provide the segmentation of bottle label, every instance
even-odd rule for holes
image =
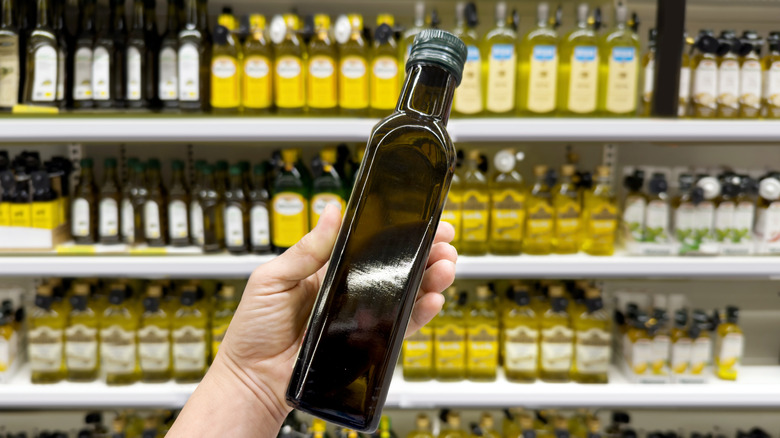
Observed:
[[[526,223],[527,229],[526,231],[527,239],[532,241],[547,240],[551,239],[553,230],[553,218],[554,212],[552,208],[548,203],[540,202],[529,209]]]
[[[170,202],[168,209],[169,235],[171,239],[180,239],[188,237],[188,216],[186,203],[180,200],[175,200]]]
[[[714,222],[715,226],[715,237],[717,242],[722,242],[728,238],[733,228],[733,222],[736,206],[734,202],[730,201],[720,202],[716,210]]]
[[[689,100],[690,96],[691,76],[691,71],[689,67],[682,67],[680,72],[679,93],[679,99],[682,104],[687,104]]]
[[[140,366],[142,371],[167,371],[170,367],[170,357],[171,353],[170,344],[170,331],[153,325],[149,325],[138,330],[139,354],[139,358]]]
[[[575,349],[576,365],[577,372],[581,374],[602,374],[607,372],[611,356],[611,335],[605,330],[597,328],[593,328],[582,332],[577,332]]]
[[[117,236],[119,232],[119,214],[117,201],[113,199],[107,198],[100,201],[99,208],[99,232],[101,237],[108,237]]]
[[[447,324],[434,327],[435,338],[434,349],[435,367],[437,371],[459,371],[464,370],[466,357],[466,348],[465,343],[466,333],[465,329],[461,326],[453,324]]]
[[[238,71],[238,67],[236,59],[228,56],[217,56],[212,59],[211,66],[211,105],[215,108],[237,108],[240,104],[240,85]]]
[[[302,73],[302,66],[300,58],[292,56],[281,56],[275,60],[275,65],[274,86],[276,105],[281,108],[300,108],[304,106],[304,77]]]
[[[182,101],[194,102],[200,100],[200,58],[198,49],[193,43],[186,43],[179,47],[178,60],[179,86],[179,99]]]
[[[175,49],[171,47],[165,47],[160,51],[159,58],[159,98],[164,101],[173,101],[178,100],[179,85],[178,74],[178,55]]]
[[[379,56],[372,61],[372,66],[371,85],[370,89],[371,93],[371,107],[376,109],[389,110],[394,109],[397,103],[400,92],[400,84],[398,76],[399,71],[398,62],[395,57],[385,56]]]
[[[569,88],[568,107],[569,111],[580,114],[592,113],[596,110],[597,102],[598,80],[598,68],[599,60],[597,47],[593,46],[576,46],[573,51],[571,62],[571,69],[569,81]]]
[[[428,371],[433,369],[433,330],[427,326],[423,328],[405,340],[403,346],[403,368],[406,370],[417,370]]]
[[[310,226],[313,228],[317,224],[327,205],[332,204],[338,206],[342,212],[345,211],[346,203],[342,198],[336,195],[328,193],[321,193],[314,196],[311,201],[311,211]]]
[[[669,352],[670,348],[670,340],[669,336],[663,335],[656,335],[653,339],[652,344],[653,346],[651,364],[653,375],[668,375]]]
[[[30,204],[12,204],[10,209],[11,215],[11,226],[18,227],[32,227],[32,210]]]
[[[636,109],[637,85],[638,75],[636,51],[635,47],[613,47],[609,60],[606,96],[606,110],[611,113],[622,114],[631,112]]]
[[[507,369],[513,371],[528,371],[532,372],[536,370],[538,366],[538,349],[539,332],[531,328],[524,326],[518,326],[514,328],[506,328],[504,332],[504,364]]]
[[[633,342],[629,339],[624,339],[624,344],[628,346],[628,352],[626,359],[634,374],[639,375],[647,375],[651,369],[651,365],[653,358],[653,343],[651,339],[641,338]]]
[[[463,195],[462,214],[462,221],[463,233],[460,240],[470,242],[486,242],[488,235],[489,208],[488,203],[489,199],[488,195],[475,190],[466,190]]]
[[[21,80],[20,75],[19,44],[18,37],[15,36],[4,40],[4,44],[0,46],[0,77],[0,107],[6,108],[10,108],[18,103],[18,93]]]
[[[538,45],[533,47],[533,51],[530,61],[530,70],[528,88],[528,95],[527,106],[529,111],[539,113],[546,113],[554,110],[556,102],[557,71],[558,59],[556,46],[552,45]]]
[[[272,106],[272,83],[271,66],[269,60],[263,56],[253,55],[248,57],[244,60],[243,91],[243,103],[245,107],[257,109],[266,108]]]
[[[716,349],[716,356],[718,359],[718,366],[726,370],[734,371],[738,369],[743,355],[744,343],[744,339],[742,333],[728,333],[723,337],[719,337]]]
[[[564,196],[558,196],[555,211],[555,234],[558,241],[570,243],[577,240],[580,229],[580,204],[574,199]]]
[[[92,74],[92,91],[94,100],[104,101],[109,100],[111,96],[110,87],[110,82],[111,76],[110,72],[111,66],[110,55],[107,49],[102,46],[95,48],[93,53]]]
[[[101,362],[100,366],[102,371],[109,374],[129,374],[134,372],[136,364],[136,356],[135,333],[131,331],[126,330],[116,325],[114,325],[100,330],[100,344]]]
[[[272,221],[275,225],[272,230],[272,239],[274,246],[282,248],[287,248],[292,246],[296,243],[309,231],[308,218],[308,209],[307,200],[303,198],[300,194],[289,192],[282,192],[274,196],[272,200]]]
[[[644,72],[644,82],[643,97],[643,101],[648,103],[652,101],[654,85],[654,67],[655,61],[654,59],[650,59],[645,67]]]
[[[270,245],[270,227],[268,210],[265,206],[257,205],[251,208],[250,212],[251,242],[252,246],[257,247]]]
[[[467,327],[467,367],[470,371],[477,372],[495,372],[498,366],[498,327],[486,324],[481,324]]]
[[[712,236],[712,231],[714,223],[715,209],[713,202],[709,201],[704,201],[695,207],[695,238],[699,241],[711,240]]]
[[[769,105],[780,106],[780,61],[774,61],[764,73],[763,88],[763,98]]]
[[[659,200],[653,200],[648,203],[646,211],[644,236],[644,240],[648,242],[657,242],[655,243],[665,242],[669,236],[669,206],[667,202]]]
[[[159,239],[161,235],[161,229],[159,205],[154,201],[146,201],[144,205],[144,225],[145,237],[148,239]]]
[[[624,207],[623,216],[624,238],[628,241],[640,241],[643,239],[645,215],[646,211],[646,201],[644,197],[638,196],[632,196],[626,198]]]
[[[687,372],[691,357],[692,342],[690,338],[681,338],[671,345],[670,365],[672,372],[677,375],[685,374]]]
[[[88,47],[80,47],[75,54],[74,82],[73,99],[79,101],[92,99],[92,74],[93,56],[92,49]]]
[[[488,66],[486,109],[491,112],[500,113],[507,112],[513,110],[515,106],[515,83],[516,63],[515,46],[512,44],[495,44],[491,48]]]
[[[312,57],[309,61],[309,65],[308,86],[307,90],[308,96],[308,105],[313,108],[323,109],[336,107],[338,103],[338,77],[336,73],[336,66],[333,58],[327,56],[320,55]]]
[[[752,234],[755,215],[755,203],[743,201],[738,203],[735,209],[731,233],[730,238],[733,243],[741,243],[750,240]]]
[[[34,73],[32,87],[32,102],[54,102],[56,98],[56,94],[58,66],[58,57],[57,50],[50,46],[44,46],[37,49],[34,56]]]
[[[541,346],[540,350],[541,358],[541,369],[548,371],[569,371],[572,365],[573,349],[573,342],[574,332],[569,328],[561,325],[541,330]]]
[[[98,364],[98,332],[97,328],[88,327],[82,324],[76,324],[65,329],[65,350],[66,366],[68,370],[81,371],[87,371],[96,369]]]
[[[693,375],[701,375],[709,364],[710,366],[712,355],[712,340],[708,337],[698,337],[692,344],[690,364],[690,373]]]
[[[483,109],[482,86],[482,81],[481,77],[482,71],[482,66],[479,48],[475,46],[467,46],[468,53],[464,67],[460,86],[455,90],[453,107],[456,112],[470,115],[480,113]]]
[[[759,110],[761,105],[762,87],[762,69],[760,61],[756,60],[745,60],[741,66],[739,100],[741,105]]]
[[[135,218],[133,205],[129,199],[123,199],[121,211],[121,233],[123,240],[129,243],[133,243],[135,235]]]
[[[519,242],[522,240],[525,217],[525,212],[524,205],[525,197],[523,193],[515,190],[501,190],[503,191],[491,193],[491,239],[498,241],[506,241]]]
[[[617,222],[617,211],[616,207],[612,205],[604,204],[597,210],[591,213],[589,220],[589,236],[600,243],[608,244],[614,242],[615,233]]]
[[[198,201],[192,201],[190,205],[190,221],[192,229],[192,237],[193,241],[196,245],[201,246],[204,244],[204,230],[203,211]]]
[[[739,86],[740,74],[739,64],[737,60],[727,59],[721,62],[718,71],[718,104],[724,106],[736,109],[738,106]]]
[[[63,360],[63,331],[60,329],[55,329],[45,326],[41,326],[34,329],[29,330],[27,337],[28,339],[28,358],[32,372],[56,372],[62,370]]]
[[[32,228],[49,229],[54,229],[59,225],[58,220],[58,201],[48,201],[46,202],[34,202],[31,207],[32,220]]]
[[[460,191],[454,191],[451,189],[449,193],[442,212],[441,220],[451,224],[455,231],[455,236],[452,242],[456,242],[460,240],[462,231],[462,197]]]
[[[188,326],[172,331],[173,343],[173,365],[175,370],[180,371],[200,371],[204,369],[206,365],[206,333],[205,329]]]
[[[140,51],[135,47],[128,47],[126,56],[127,62],[126,68],[127,92],[127,100],[134,101],[140,100],[142,96],[142,71],[143,67],[142,62],[142,57]]]
[[[89,236],[90,232],[90,207],[88,201],[83,198],[74,198],[72,206],[72,229],[71,231],[73,236],[84,237]]]
[[[231,205],[226,207],[225,212],[225,242],[227,247],[238,247],[243,246],[245,242],[244,235],[244,224],[242,211],[239,207]]]
[[[677,208],[674,215],[674,220],[675,234],[678,241],[683,242],[690,241],[696,237],[694,232],[696,224],[696,207],[691,203],[684,203]]]
[[[227,330],[229,326],[229,322],[220,323],[214,322],[211,331],[211,354],[212,358],[215,358],[219,349],[224,339]]]
[[[0,226],[11,226],[11,214],[10,203],[4,202],[0,202]]]
[[[65,94],[65,81],[66,59],[66,53],[61,47],[58,52],[57,75],[57,80],[56,99],[59,101],[63,101]]]
[[[703,59],[698,64],[694,73],[693,92],[693,101],[698,105],[709,107],[714,109],[717,104],[716,98],[718,91],[718,70],[717,63],[713,60],[707,59]]]
[[[340,97],[339,102],[340,108],[351,109],[356,109],[367,108],[369,104],[369,84],[367,66],[365,59],[357,56],[348,56],[340,59],[339,93]]]

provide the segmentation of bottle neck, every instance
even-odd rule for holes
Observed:
[[[135,0],[133,8],[133,30],[145,30],[145,11],[144,4],[143,0]]]
[[[173,31],[178,31],[179,25],[179,12],[176,4],[176,0],[168,0],[167,25],[167,32],[170,33]]]
[[[83,183],[89,183],[91,184],[93,180],[93,169],[90,167],[86,167],[82,169],[80,177],[80,182]]]
[[[457,85],[455,79],[450,73],[439,67],[431,65],[417,64],[410,67],[396,110],[422,117],[427,117],[439,120],[446,126],[449,118],[455,89]]]
[[[255,174],[253,177],[253,185],[256,191],[257,190],[265,190],[266,182],[266,176],[263,174]]]
[[[149,171],[148,180],[150,187],[156,187],[160,185],[161,178],[160,171],[157,169],[153,169]]]
[[[117,177],[116,168],[114,167],[108,167],[106,168],[105,179],[105,184],[112,184],[116,185],[117,181]]]
[[[125,2],[121,1],[116,3],[112,11],[113,16],[112,21],[114,31],[122,31],[126,29],[125,20],[125,10],[124,3]]]
[[[231,175],[229,179],[229,188],[231,191],[236,190],[241,190],[243,187],[243,179],[241,175],[237,175]]]
[[[207,0],[197,0],[198,21],[199,27],[204,32],[209,29],[208,19]]]
[[[184,184],[184,175],[182,170],[173,170],[172,179],[172,186],[183,186]]]
[[[61,32],[65,30],[65,20],[66,0],[55,0],[54,12],[54,16],[53,20],[55,29]]]
[[[86,0],[84,9],[81,12],[81,27],[82,31],[93,32],[95,28],[95,13],[94,4],[92,0]]]
[[[50,26],[51,22],[50,15],[50,0],[38,0],[37,5],[37,18],[36,27],[46,27]]]
[[[186,0],[186,22],[189,28],[199,28],[198,15],[198,0]]]
[[[2,13],[2,20],[0,23],[1,28],[9,28],[14,27],[15,12],[13,8],[13,0],[2,0],[2,5],[0,9],[0,13]]]

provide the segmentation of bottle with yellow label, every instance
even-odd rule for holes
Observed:
[[[467,376],[470,380],[487,381],[494,381],[497,374],[499,351],[498,337],[499,333],[499,321],[493,300],[492,293],[488,286],[478,286],[476,292],[476,299],[471,305],[466,319],[467,331]]]
[[[740,45],[735,32],[732,30],[723,30],[718,39],[719,43],[718,72],[717,116],[720,118],[737,118],[739,111],[739,79],[740,75],[739,56]]]
[[[272,213],[272,243],[276,250],[280,253],[292,246],[309,231],[309,191],[299,170],[295,165],[299,155],[297,149],[286,149],[282,151],[283,168],[278,172],[273,185],[271,205]]]
[[[494,158],[494,164],[497,172],[490,182],[490,224],[489,247],[491,253],[503,255],[517,255],[521,253],[523,233],[525,224],[525,189],[522,177],[515,169],[516,165],[515,150],[507,149],[497,153]]]
[[[476,6],[473,2],[465,3],[460,1],[456,5],[456,27],[453,32],[457,36],[466,44],[468,53],[460,86],[455,91],[452,111],[454,115],[467,116],[474,116],[480,114],[484,109],[482,74],[482,63],[479,45],[479,37],[476,30],[478,23],[478,18]]]
[[[334,167],[336,160],[336,149],[332,147],[328,147],[323,149],[320,154],[322,165],[322,172],[312,181],[312,190],[310,219],[309,224],[311,228],[315,227],[325,209],[328,204],[333,204],[338,206],[343,213],[345,211],[346,203],[346,192],[340,176]]]
[[[739,96],[740,118],[756,118],[760,116],[761,108],[761,97],[763,88],[762,79],[762,71],[760,53],[763,43],[755,31],[749,30],[743,32],[740,42],[740,79]]]
[[[152,284],[147,287],[146,294],[142,302],[143,306],[138,334],[138,351],[141,374],[141,381],[148,383],[157,383],[166,381],[171,378],[171,350],[170,327],[171,321],[170,316],[163,302],[163,286],[158,284]]]
[[[569,382],[570,374],[574,352],[573,344],[574,338],[574,333],[572,329],[570,316],[567,311],[568,301],[563,294],[563,287],[559,285],[549,286],[549,294],[550,305],[540,316],[541,331],[540,362],[540,376],[542,380],[549,382]]]
[[[484,107],[487,114],[494,115],[509,115],[514,113],[515,109],[516,89],[516,71],[517,67],[515,46],[517,42],[516,32],[507,25],[507,6],[505,2],[497,2],[496,7],[496,26],[485,35],[481,44],[481,56],[483,60],[482,76],[485,101]]]
[[[552,198],[555,218],[553,240],[553,252],[560,254],[572,254],[579,251],[580,220],[581,210],[581,206],[577,190],[573,182],[573,178],[575,171],[575,166],[570,164],[562,166],[560,180],[556,186],[552,189]]]
[[[582,2],[577,9],[577,27],[561,39],[560,46],[560,56],[558,76],[558,110],[561,115],[571,116],[593,115],[597,111],[599,72],[599,60],[598,39],[596,33],[588,24],[588,5]]]
[[[213,113],[220,114],[238,113],[241,101],[241,72],[239,68],[239,49],[236,42],[231,34],[231,29],[223,25],[233,21],[220,18],[220,25],[216,26],[213,38],[211,69],[211,104]]]
[[[767,40],[769,49],[769,53],[762,58],[763,83],[762,102],[764,110],[764,117],[771,118],[780,118],[780,32],[771,32]]]
[[[434,338],[434,366],[436,378],[443,381],[455,381],[464,379],[466,375],[466,330],[463,311],[463,306],[465,302],[465,294],[461,297],[453,285],[445,291],[445,304],[433,322]]]
[[[358,14],[349,14],[348,18],[351,28],[350,36],[345,43],[339,45],[339,105],[342,114],[352,116],[363,116],[367,114],[369,106],[369,79],[368,66],[369,48],[363,37],[363,17]]]
[[[594,186],[586,197],[583,209],[583,237],[582,250],[590,255],[612,255],[614,251],[618,211],[614,193],[610,181],[610,167],[600,166],[597,169],[597,178]]]
[[[466,168],[462,175],[462,232],[460,242],[460,252],[464,255],[483,255],[487,253],[488,249],[489,205],[489,190],[487,181],[484,174],[479,170],[478,165],[480,154],[478,150],[473,150],[468,153],[466,161]]]
[[[401,65],[405,68],[407,60],[408,60],[412,44],[417,34],[426,27],[425,18],[425,4],[422,0],[415,3],[414,25],[405,30],[402,36],[400,47],[401,57],[400,55]],[[405,77],[405,74],[400,77],[402,83]]]
[[[441,216],[441,221],[447,222],[451,224],[455,231],[455,235],[451,243],[456,249],[460,250],[460,245],[462,234],[462,216],[463,188],[461,178],[456,170],[453,175],[449,193]]]
[[[26,228],[32,227],[33,223],[32,216],[32,208],[30,188],[30,176],[20,172],[16,175],[11,177],[15,180],[15,188],[10,205],[8,209],[8,213],[10,217],[10,226]],[[76,234],[73,238],[76,239]],[[94,238],[93,235],[89,238]]]
[[[208,314],[204,311],[197,298],[197,287],[193,285],[187,285],[182,288],[180,296],[180,307],[172,316],[172,354],[173,376],[178,383],[198,382],[204,375],[208,364],[209,352],[209,325]]]
[[[539,323],[536,312],[531,306],[530,294],[526,288],[518,288],[513,291],[513,302],[508,305],[502,322],[503,338],[503,363],[505,375],[508,381],[526,383],[535,381],[538,376]]]
[[[691,112],[694,117],[703,118],[714,118],[717,112],[718,84],[718,65],[716,54],[719,48],[719,43],[711,30],[701,30],[695,42],[695,52],[691,62],[691,67],[693,75],[692,90],[692,103]]]
[[[252,14],[249,18],[250,32],[243,46],[242,73],[242,85],[241,89],[242,95],[241,103],[246,114],[263,114],[271,111],[273,104],[273,50],[265,35],[266,19],[262,14]]]
[[[394,35],[393,27],[396,23],[392,14],[380,14],[377,18],[377,26],[371,54],[370,83],[370,99],[371,115],[375,117],[383,117],[389,115],[397,104],[397,97],[400,92],[400,78],[401,74],[398,62],[399,47]]]
[[[742,358],[744,347],[744,338],[742,330],[738,325],[739,309],[733,306],[729,306],[726,310],[726,320],[717,326],[717,340],[715,352],[715,367],[717,377],[722,380],[737,380],[739,368]]]
[[[211,353],[212,361],[216,356],[219,348],[224,338],[226,332],[238,305],[238,300],[233,286],[226,285],[220,288],[216,297],[216,303],[212,319],[211,330]]]
[[[306,92],[307,96],[306,100],[308,109],[310,113],[319,115],[326,114],[332,115],[337,113],[338,105],[338,82],[339,74],[337,70],[338,60],[337,48],[330,35],[330,17],[325,14],[317,14],[314,18],[315,33],[308,45],[308,56],[307,65],[308,71]]]
[[[97,378],[99,369],[98,340],[99,318],[89,299],[90,289],[88,283],[75,284],[73,294],[70,298],[71,309],[68,315],[68,324],[65,330],[65,362],[68,380],[77,382],[92,381]]]
[[[431,427],[430,420],[427,415],[420,413],[422,414],[418,414],[415,420],[415,429],[408,434],[406,438],[434,438],[433,434],[432,434],[430,429]]]
[[[611,318],[604,308],[600,290],[591,287],[585,290],[585,311],[572,320],[575,333],[575,362],[572,372],[574,380],[580,383],[607,383],[608,379],[607,373],[611,358],[611,349],[612,345],[611,334]]]
[[[271,38],[274,44],[274,53],[275,53],[273,74],[274,80],[274,102],[279,114],[301,114],[305,106],[305,84],[306,72],[304,66],[304,61],[306,57],[306,50],[296,31],[300,20],[295,14],[285,14],[281,17],[276,17],[271,25]]]
[[[606,116],[634,116],[637,109],[637,91],[639,72],[639,40],[637,36],[626,24],[628,16],[627,6],[620,0],[615,7],[615,28],[603,36],[600,46],[600,57],[599,109]]]
[[[517,88],[517,106],[519,114],[528,115],[550,115],[554,113],[556,108],[556,97],[558,65],[558,55],[557,51],[558,41],[557,33],[551,26],[549,22],[549,4],[544,1],[537,4],[537,25],[527,33],[519,43],[518,83]]]
[[[66,376],[64,357],[64,332],[66,325],[66,316],[57,306],[53,306],[53,289],[49,286],[45,285],[38,287],[35,299],[35,305],[27,321],[27,354],[31,370],[31,383],[55,383],[63,380]]]
[[[404,379],[412,381],[422,381],[432,379],[435,375],[434,352],[434,333],[439,319],[423,327],[415,333],[405,339],[402,348],[402,362]]]
[[[533,168],[536,180],[526,201],[526,230],[523,242],[523,251],[528,254],[537,255],[551,254],[554,229],[554,211],[551,192],[548,183],[548,167],[540,165]]]
[[[127,285],[120,283],[112,284],[109,296],[109,304],[103,312],[100,324],[100,348],[101,360],[100,367],[102,372],[106,377],[106,382],[110,385],[118,385],[135,383],[139,377],[139,371],[136,347],[138,324],[138,315],[133,312],[134,306],[128,302]]]

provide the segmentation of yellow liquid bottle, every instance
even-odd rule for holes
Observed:
[[[547,182],[547,166],[535,166],[534,169],[536,180],[526,200],[526,230],[523,242],[523,252],[534,255],[543,255],[550,254],[552,250],[552,246],[554,226],[554,211],[552,203],[550,188]]]
[[[414,25],[405,30],[402,36],[400,47],[400,54],[401,65],[405,67],[409,57],[412,44],[417,34],[426,27],[425,20],[425,4],[422,0],[415,3]],[[405,77],[405,73],[402,77],[400,82],[402,83]]]
[[[466,161],[466,168],[462,175],[462,231],[459,252],[464,255],[485,255],[488,250],[489,203],[489,187],[484,174],[478,169],[479,151],[473,150],[468,153]]]
[[[741,363],[744,347],[744,338],[742,330],[738,324],[739,309],[730,305],[726,311],[726,320],[717,326],[717,341],[715,353],[715,367],[717,378],[724,380],[737,380],[739,369]]]
[[[163,301],[163,289],[161,285],[152,284],[147,288],[145,297],[143,301],[143,311],[138,332],[138,350],[142,381],[148,383],[164,382],[171,378],[171,353],[170,326],[171,322],[170,315]]]
[[[314,18],[315,32],[308,46],[308,71],[306,92],[308,109],[311,114],[324,115],[335,115],[338,110],[338,81],[339,75],[337,70],[338,60],[338,51],[330,35],[330,17],[325,14],[317,14]]]
[[[567,116],[586,116],[596,114],[598,99],[599,73],[599,60],[598,39],[596,33],[588,24],[588,5],[583,3],[577,7],[577,27],[561,39],[560,46],[560,59],[558,75],[558,102],[557,106],[560,114]]]
[[[442,310],[434,320],[434,364],[436,379],[444,381],[455,381],[464,379],[466,375],[466,329],[461,299],[455,287],[449,287],[445,293],[446,300]]]
[[[325,209],[328,204],[335,204],[343,213],[346,208],[346,193],[340,176],[334,167],[337,157],[336,148],[329,147],[323,149],[320,154],[322,165],[322,173],[314,179],[312,183],[312,192],[310,226],[315,227]]]
[[[646,313],[642,311],[637,311],[635,316],[630,320],[629,325],[624,338],[624,351],[626,351],[626,358],[629,370],[636,376],[642,376],[650,373],[652,368],[653,348],[653,341],[647,330],[647,324],[649,319]]]
[[[250,32],[243,46],[242,75],[242,84],[241,88],[242,98],[242,104],[245,114],[262,114],[269,113],[273,106],[273,69],[274,61],[273,50],[265,34],[266,24],[266,17],[260,14],[253,14],[249,16]]]
[[[402,70],[399,66],[399,47],[392,31],[396,21],[391,14],[380,14],[377,18],[377,27],[371,53],[371,66],[369,71],[370,81],[370,101],[371,117],[384,117],[390,114],[394,110],[400,90]]]
[[[486,438],[501,438],[501,436],[494,428],[495,423],[493,418],[491,414],[485,412],[480,415],[479,427],[481,431],[481,437]]]
[[[35,384],[40,383],[55,383],[63,380],[66,376],[64,357],[64,332],[66,325],[66,315],[53,304],[53,292],[51,286],[39,286],[35,299],[35,306],[28,318],[27,327],[27,354],[31,370],[31,382]]]
[[[516,105],[516,72],[517,64],[516,49],[517,39],[516,32],[507,25],[507,6],[505,2],[497,2],[496,7],[496,26],[483,37],[480,50],[483,61],[482,73],[483,87],[485,98],[484,107],[487,115],[510,115],[514,113]]]
[[[216,356],[218,351],[230,323],[235,313],[238,303],[234,286],[223,286],[216,295],[216,303],[212,317],[211,330],[211,349],[212,361]]]
[[[691,112],[693,117],[702,118],[711,118],[716,116],[718,105],[718,61],[715,55],[720,45],[711,30],[701,30],[695,42],[695,52],[691,62],[692,76],[692,101]]]
[[[739,107],[739,118],[759,118],[761,111],[761,99],[763,88],[762,83],[763,75],[760,55],[760,51],[763,44],[755,31],[744,31],[740,41],[740,57],[739,62],[740,66]]]
[[[285,14],[280,18],[275,18],[271,26],[271,38],[274,44],[274,51],[275,55],[273,75],[274,79],[274,101],[278,114],[299,115],[304,111],[306,92],[305,88],[307,71],[305,71],[306,51],[296,32],[300,18],[293,14]]]
[[[691,59],[689,54],[694,41],[693,38],[688,37],[686,33],[684,33],[684,44],[681,62],[681,66],[679,86],[679,97],[678,116],[682,117],[689,114],[689,110],[691,90]]]
[[[519,255],[522,248],[522,241],[525,222],[525,189],[522,177],[516,170],[516,161],[515,150],[507,149],[497,153],[494,158],[494,164],[497,172],[491,180],[489,185],[490,195],[490,224],[489,247],[491,253],[502,255]]]
[[[657,308],[653,310],[653,315],[648,324],[648,334],[652,339],[653,348],[652,349],[652,356],[650,362],[652,373],[656,376],[668,376],[669,372],[671,337],[667,325],[668,320],[666,312],[664,309]]]
[[[712,363],[712,355],[713,351],[712,338],[710,331],[711,322],[709,316],[701,310],[694,310],[692,313],[692,321],[689,329],[688,334],[692,340],[692,344],[689,369],[690,375],[701,378],[705,375]]]
[[[648,184],[648,190],[647,205],[644,223],[643,241],[653,243],[664,243],[668,242],[670,234],[670,202],[668,192],[668,184],[664,173],[656,172],[652,176]]]
[[[277,175],[273,184],[272,195],[272,242],[279,252],[292,246],[300,240],[309,230],[309,214],[308,189],[301,173],[295,165],[299,155],[297,149],[286,149],[281,152],[284,166]]]
[[[453,114],[457,116],[476,116],[484,110],[482,72],[482,60],[479,45],[479,37],[476,30],[478,19],[475,3],[468,3],[458,2],[456,6],[456,27],[453,32],[457,36],[466,44],[468,52],[467,60],[464,67],[463,76],[460,86],[456,89],[453,102]]]
[[[654,76],[655,68],[656,46],[657,30],[654,28],[649,30],[648,43],[648,49],[642,60],[643,74],[643,88],[641,102],[641,107],[640,111],[641,115],[647,117],[651,116],[654,90]]]
[[[100,365],[102,373],[106,376],[106,382],[110,385],[119,385],[135,383],[139,377],[139,370],[136,349],[138,323],[139,319],[132,306],[127,300],[128,296],[126,284],[116,283],[111,286],[109,297],[109,304],[103,312],[100,324],[100,345],[101,361]]]
[[[634,116],[637,109],[637,92],[639,72],[639,40],[636,34],[626,25],[628,12],[625,4],[619,1],[615,8],[615,28],[603,36],[600,45],[600,60],[599,109],[605,116]]]
[[[563,294],[563,287],[559,285],[554,285],[549,287],[550,306],[540,316],[541,333],[540,344],[540,376],[542,380],[549,382],[569,382],[574,352],[573,344],[574,338],[574,333],[571,326],[571,318],[567,311],[568,301]]]
[[[688,323],[688,314],[686,309],[679,309],[675,314],[674,325],[670,332],[670,339],[671,343],[670,354],[670,368],[673,378],[676,379],[688,372],[691,355],[692,340],[688,335],[686,328]]]
[[[581,208],[579,200],[579,195],[573,182],[573,178],[575,171],[574,165],[562,165],[560,181],[552,190],[552,197],[555,219],[553,241],[553,252],[560,254],[573,254],[579,251],[580,222]]]
[[[588,421],[592,418],[588,408],[578,408],[568,422],[568,429],[570,433],[570,436],[577,438],[588,438],[589,429],[588,428]]]
[[[446,424],[442,425],[438,438],[467,438],[467,433],[462,429],[461,424],[461,418],[459,413],[455,412],[449,412],[446,418]]]
[[[521,288],[514,290],[512,303],[508,305],[502,321],[503,339],[503,359],[504,373],[508,381],[527,383],[534,382],[538,378],[539,321],[536,313],[531,306],[531,299],[527,289]]]
[[[551,115],[555,112],[556,106],[557,77],[558,69],[558,37],[556,32],[549,24],[549,3],[542,2],[537,5],[537,25],[526,34],[519,43],[519,51],[517,101],[518,112],[523,115]]]
[[[610,182],[610,169],[605,166],[599,166],[597,170],[597,177],[595,185],[588,195],[583,209],[585,218],[584,225],[584,235],[582,250],[589,255],[597,255],[608,256],[614,254],[618,212],[614,194]]]
[[[762,60],[762,66],[764,82],[763,86],[762,101],[764,112],[764,117],[769,118],[780,118],[780,32],[770,32],[768,39],[769,52]]]
[[[595,288],[588,288],[585,292],[585,303],[586,311],[578,315],[578,317],[573,319],[573,326],[575,333],[575,361],[573,371],[573,379],[579,383],[607,383],[608,379],[607,373],[611,357],[611,319],[604,307],[600,291]]]
[[[446,202],[442,212],[441,221],[447,222],[451,224],[455,230],[455,235],[451,243],[456,249],[460,251],[460,246],[462,231],[462,212],[463,190],[461,178],[456,170],[453,176]]]
[[[518,438],[521,436],[521,432],[519,422],[521,416],[524,415],[524,408],[511,407],[503,410],[504,416],[502,422],[502,430],[504,438]]]
[[[418,414],[415,420],[415,429],[408,434],[407,433],[407,438],[434,438],[430,430],[431,426],[429,418],[424,414]]]
[[[230,33],[235,30],[235,20],[229,15],[222,14],[219,18],[219,24],[215,29],[213,36],[211,67],[211,101],[212,112],[219,114],[234,114],[239,111],[241,103],[241,79],[242,73],[240,67],[242,59],[239,44]]]
[[[209,326],[208,315],[197,301],[197,290],[195,286],[190,285],[182,287],[180,302],[181,306],[172,316],[172,336],[173,376],[178,383],[198,382],[202,378],[206,371],[209,354]]]
[[[487,286],[477,286],[476,299],[471,306],[466,320],[467,328],[467,376],[470,380],[485,381],[491,381],[495,380],[497,373],[499,353],[498,339],[499,335],[499,319],[493,300],[492,293]]]
[[[351,26],[351,32],[347,41],[339,46],[339,106],[343,115],[356,116],[367,116],[369,105],[369,79],[368,64],[369,48],[363,37],[363,17],[358,14],[350,14],[348,18]]]
[[[718,40],[720,44],[718,62],[718,83],[717,116],[720,118],[736,118],[739,113],[739,104],[740,68],[738,55],[739,45],[735,32],[731,30],[723,30]]]
[[[99,367],[98,340],[99,317],[89,299],[90,287],[86,284],[82,283],[74,286],[74,294],[70,298],[71,310],[68,316],[68,325],[65,331],[65,363],[67,371],[67,380],[76,382],[91,381],[97,379]]]
[[[536,438],[537,434],[533,419],[529,414],[523,414],[518,421],[522,438]]]
[[[621,237],[625,243],[636,242],[641,242],[644,235],[644,227],[647,205],[647,196],[642,191],[644,184],[644,171],[639,170],[635,170],[632,174],[625,176],[623,184],[628,192],[624,200],[623,205],[621,221]]]

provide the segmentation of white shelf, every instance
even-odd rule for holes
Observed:
[[[158,116],[69,116],[52,117],[0,117],[0,143],[28,142],[87,143],[101,142],[105,143],[218,142],[330,142],[365,142],[378,119],[333,118],[229,117],[195,116],[186,117]],[[529,142],[661,142],[666,143],[689,142],[780,142],[780,121],[760,120],[676,120],[632,118],[628,119],[590,118],[569,119],[565,118],[479,118],[450,120],[448,131],[456,142],[516,141]]]

